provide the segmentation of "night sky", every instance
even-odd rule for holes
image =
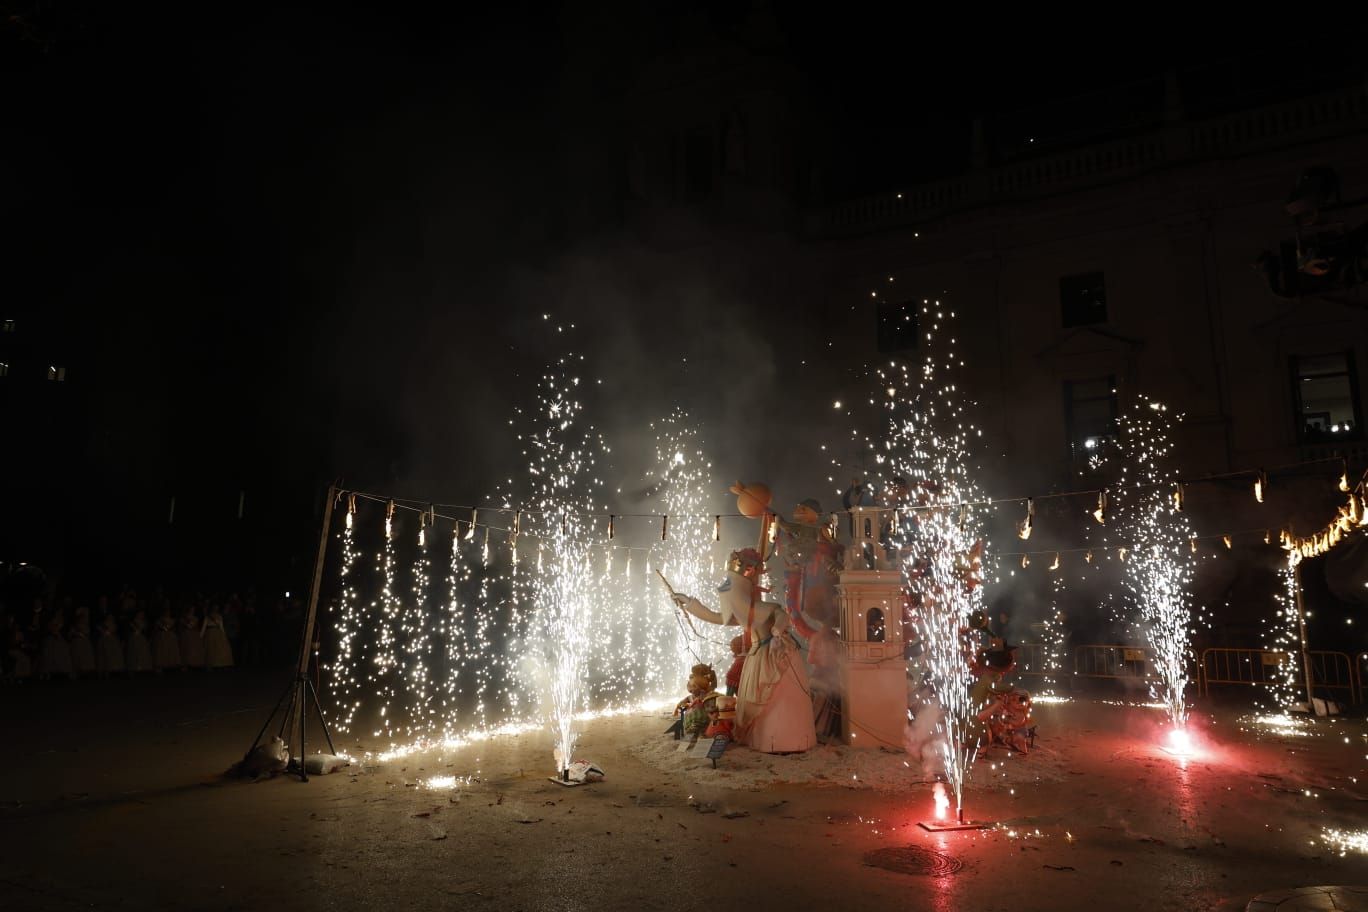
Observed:
[[[548,355],[570,348],[588,353],[613,394],[599,407],[606,430],[621,437],[679,404],[695,410],[715,438],[740,439],[759,423],[773,435],[796,413],[794,364],[820,347],[783,309],[784,289],[743,246],[681,256],[650,249],[623,230],[624,104],[653,60],[714,41],[735,41],[792,67],[824,167],[797,195],[808,206],[949,174],[967,166],[971,117],[986,114],[999,155],[1020,148],[1026,134],[1044,147],[1135,123],[1165,65],[1196,67],[1194,105],[1234,105],[1248,92],[1292,91],[1335,66],[1269,35],[1148,38],[1134,30],[1128,47],[1071,34],[1082,23],[1044,24],[1039,33],[840,8],[796,12],[763,4],[509,5],[436,14],[389,4],[367,10],[231,7],[163,12],[116,3],[6,3],[0,37],[7,120],[0,162],[9,178],[0,221],[6,302],[47,358],[64,358],[70,380],[61,403],[32,387],[10,384],[6,478],[13,495],[4,528],[5,558],[90,566],[105,574],[290,577],[309,553],[322,491],[330,481],[451,503],[482,500],[511,466],[506,420]],[[757,454],[753,439],[717,446],[723,471],[785,474],[791,464]],[[248,524],[233,526],[240,491],[248,491]],[[640,475],[628,446],[617,472]],[[169,498],[177,497],[177,527],[166,526]]]

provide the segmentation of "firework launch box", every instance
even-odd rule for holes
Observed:
[[[847,658],[842,673],[842,736],[847,743],[857,747],[903,747],[908,712],[902,617],[903,601],[902,576],[899,571],[852,569],[840,572],[838,588],[841,612],[841,630]]]

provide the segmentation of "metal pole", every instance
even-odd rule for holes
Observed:
[[[322,580],[334,504],[339,495],[335,485],[330,485],[327,493],[318,549],[310,591],[295,683],[295,696],[292,709],[299,711],[299,774],[302,781],[308,781],[305,767],[306,749],[306,722],[308,710],[308,681],[307,676]]]
[[[337,497],[337,490],[335,486],[329,486],[310,594],[298,667],[299,676],[306,676],[312,643],[312,636],[316,618],[317,605],[320,592],[326,553],[328,536],[330,529],[334,503]]]
[[[1315,706],[1313,688],[1313,675],[1311,662],[1309,655],[1301,579],[1301,560],[1294,567],[1295,604],[1297,615],[1303,668],[1304,672],[1308,711],[1315,713]]]

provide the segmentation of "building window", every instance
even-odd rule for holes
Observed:
[[[7,377],[9,374],[9,364],[4,362],[0,362],[0,378]]]
[[[885,642],[886,636],[886,630],[884,614],[879,607],[869,609],[866,618],[866,641],[871,642]]]
[[[1300,442],[1309,443],[1356,439],[1362,436],[1356,376],[1351,353],[1345,352],[1292,358],[1293,392],[1297,435]]]
[[[1100,272],[1062,277],[1060,281],[1060,291],[1062,322],[1063,328],[1068,328],[1105,323],[1107,318],[1104,275]]]
[[[1088,380],[1065,381],[1063,393],[1068,440],[1074,459],[1087,458],[1102,451],[1117,438],[1118,403],[1114,376]]]
[[[0,321],[0,332],[11,333],[15,332],[15,321],[11,319]]]
[[[61,366],[49,366],[47,376],[48,381],[63,382],[65,379],[65,367]]]
[[[880,354],[889,354],[917,348],[918,335],[918,305],[912,301],[902,302],[880,302],[877,307],[877,347]]]

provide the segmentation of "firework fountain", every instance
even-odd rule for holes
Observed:
[[[873,401],[884,407],[887,432],[879,462],[907,481],[915,503],[901,505],[891,518],[891,538],[901,554],[901,567],[916,605],[916,623],[926,648],[924,658],[943,714],[938,729],[938,748],[957,817],[963,820],[963,791],[968,767],[977,749],[969,692],[973,679],[964,651],[963,632],[983,603],[982,589],[972,582],[971,554],[980,538],[981,519],[969,504],[983,499],[972,476],[970,442],[982,433],[970,422],[964,397],[955,380],[964,363],[955,347],[953,310],[927,302],[919,315],[927,353],[919,365],[891,362],[876,372],[880,387]]]
[[[546,709],[552,726],[558,770],[563,773],[571,762],[578,734],[574,716],[588,708],[589,664],[595,641],[604,628],[600,607],[607,586],[602,562],[594,563],[595,546],[603,531],[592,528],[592,516],[606,512],[594,498],[602,492],[602,482],[594,476],[597,459],[608,450],[593,427],[584,423],[584,406],[578,397],[584,356],[565,356],[540,379],[535,426],[518,435],[527,463],[527,491],[514,513],[511,548],[515,555],[519,536],[526,535],[538,552],[534,563],[518,569],[512,576],[512,599],[531,613],[525,634],[515,628],[507,633],[512,653],[530,656],[530,683],[550,697]]]
[[[1151,696],[1164,706],[1171,726],[1170,741],[1175,748],[1186,748],[1187,707],[1185,697],[1191,658],[1192,605],[1189,592],[1196,561],[1191,548],[1193,532],[1183,509],[1184,490],[1169,462],[1172,424],[1182,418],[1171,417],[1165,405],[1142,397],[1133,409],[1118,422],[1119,435],[1113,453],[1106,459],[1119,465],[1118,481],[1112,499],[1116,519],[1114,526],[1123,543],[1118,553],[1123,563],[1124,586],[1137,611],[1138,623],[1152,650],[1157,680],[1151,686]]]

